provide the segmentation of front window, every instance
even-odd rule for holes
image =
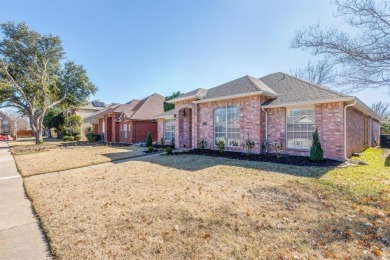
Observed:
[[[123,125],[124,138],[127,138],[127,123]]]
[[[102,132],[104,135],[105,131],[105,120],[102,120]]]
[[[171,120],[164,120],[164,139],[167,141],[172,141],[175,135],[175,120],[173,119],[169,119]]]
[[[220,140],[224,141],[226,146],[238,146],[240,139],[240,108],[238,107],[226,106],[228,107],[221,107],[214,110],[214,140],[215,144]]]
[[[309,149],[312,144],[312,135],[315,130],[315,112],[314,107],[307,107],[305,108],[287,109],[287,148],[302,149]]]

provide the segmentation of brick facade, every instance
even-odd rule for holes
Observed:
[[[175,136],[177,147],[196,148],[199,140],[204,139],[207,141],[209,149],[217,149],[214,143],[214,109],[226,106],[240,106],[240,142],[244,142],[248,136],[255,141],[255,147],[252,151],[259,153],[263,151],[262,146],[263,142],[267,139],[269,143],[280,142],[282,145],[281,153],[305,156],[309,156],[309,149],[288,149],[286,143],[286,107],[267,109],[268,122],[267,137],[265,135],[265,119],[266,115],[261,108],[261,104],[266,101],[264,97],[260,96],[250,96],[250,97],[230,99],[225,100],[201,103],[193,103],[194,100],[182,101],[176,103],[175,112],[177,115],[175,122]],[[344,161],[344,106],[348,104],[341,102],[329,103],[312,105],[315,111],[315,124],[318,130],[325,157],[326,158]],[[379,122],[364,114],[355,108],[349,107],[347,110],[347,155],[351,156],[353,152],[359,152],[370,146],[379,144]],[[163,119],[158,119],[158,141],[163,135]],[[243,149],[239,146],[237,147],[227,147],[226,150],[239,151]],[[268,152],[275,152],[269,145]]]
[[[102,135],[103,131],[103,119],[105,122],[106,127],[105,131],[104,140],[106,142],[136,143],[139,142],[145,142],[147,133],[150,132],[152,133],[152,138],[153,142],[157,142],[158,135],[157,132],[157,122],[154,120],[125,120],[123,117],[119,119],[120,113],[115,113],[111,114],[105,115],[98,120],[97,133]],[[126,138],[123,130],[126,123],[127,127],[127,131]]]
[[[376,146],[379,142],[379,122],[370,118],[359,111],[353,107],[348,107],[347,110],[347,154],[349,158],[354,152],[360,152],[371,146]]]

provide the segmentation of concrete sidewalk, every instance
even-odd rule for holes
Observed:
[[[7,259],[51,259],[47,244],[42,232],[32,210],[30,201],[26,198],[23,186],[23,181],[17,170],[13,157],[10,153],[7,142],[0,141],[0,260]]]

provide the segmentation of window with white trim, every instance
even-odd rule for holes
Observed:
[[[223,140],[225,142],[225,146],[238,146],[240,139],[240,108],[233,106],[227,106],[225,107],[221,107],[214,110],[214,139],[215,145],[219,140]]]
[[[287,123],[287,148],[300,149],[309,149],[312,144],[312,135],[315,130],[315,112],[314,107],[302,107],[296,108],[287,109],[287,113],[286,117]]]
[[[127,124],[126,122],[123,126],[124,138],[127,138]]]
[[[165,121],[164,119],[164,124],[163,128],[164,134],[164,139],[167,141],[172,141],[172,140],[175,136],[175,119],[166,119]]]

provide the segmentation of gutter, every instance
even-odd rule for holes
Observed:
[[[263,108],[265,107],[261,106],[262,111],[264,111],[266,116],[265,121],[265,139],[267,142],[268,138],[268,112]],[[268,145],[265,146],[266,152],[268,152]]]
[[[353,101],[354,99],[354,97],[344,97],[346,98],[330,99],[323,99],[307,101],[297,102],[288,103],[284,103],[277,105],[264,105],[265,108],[277,108],[284,107],[301,106],[319,104],[323,103],[342,102]]]
[[[351,104],[345,106],[344,109],[344,156],[345,160],[346,160],[350,159],[347,157],[347,112],[347,108],[350,107],[354,106],[357,103],[355,99],[354,98],[354,102]]]

